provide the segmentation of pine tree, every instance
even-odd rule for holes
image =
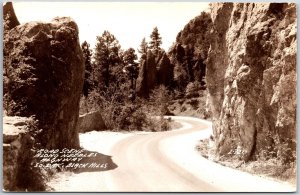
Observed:
[[[150,36],[151,40],[150,43],[150,47],[149,47],[153,52],[156,56],[161,49],[160,46],[162,43],[162,38],[161,38],[157,27],[155,27],[152,32]]]
[[[139,52],[141,56],[140,60],[141,62],[141,60],[146,58],[147,52],[149,47],[147,42],[146,42],[145,38],[143,38],[141,44],[140,45],[140,49],[138,49],[138,53]]]
[[[107,31],[103,31],[105,32],[101,36],[97,36],[97,43],[96,43],[94,59],[96,68],[97,75],[98,85],[101,88],[105,87],[109,87],[110,81],[112,77],[113,73],[113,69],[116,69],[116,66],[120,65],[121,61],[119,52],[121,47],[118,41],[115,37],[114,35]]]
[[[136,58],[137,60],[137,55],[135,54],[135,50],[132,48],[130,48],[126,50],[123,55],[123,61],[125,65],[126,65],[130,64],[135,63]]]
[[[85,62],[85,73],[83,89],[83,93],[86,98],[93,87],[93,83],[92,74],[93,70],[91,60],[92,53],[90,49],[90,44],[89,44],[85,41],[84,41],[81,46]]]
[[[134,100],[135,98],[136,80],[138,76],[139,70],[138,65],[139,64],[134,61],[137,59],[137,55],[135,54],[135,50],[132,48],[130,48],[124,52],[123,61],[125,65],[125,67],[124,69],[128,76],[129,76],[131,83],[130,87],[131,89],[131,99]]]

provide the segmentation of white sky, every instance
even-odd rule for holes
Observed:
[[[79,28],[79,35],[81,44],[85,40],[94,48],[96,41],[96,36],[102,35],[104,30],[110,31],[119,41],[123,50],[132,47],[137,50],[144,36],[148,42],[149,37],[154,27],[157,26],[163,41],[162,47],[167,51],[172,44],[176,39],[177,33],[192,19],[208,8],[208,3],[200,2],[15,2],[13,5],[18,18],[21,23],[32,21],[43,21],[47,22],[52,20],[55,16],[70,16],[75,20]]]

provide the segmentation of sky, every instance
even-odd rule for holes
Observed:
[[[132,47],[137,50],[144,36],[148,42],[150,39],[150,35],[154,27],[157,27],[162,38],[162,48],[168,51],[169,48],[176,39],[178,32],[183,29],[188,22],[202,12],[208,9],[208,3],[200,2],[15,2],[13,5],[20,24],[32,21],[50,22],[55,16],[69,16],[75,20],[79,28],[79,38],[81,43],[86,40],[93,49],[96,43],[96,36],[101,36],[104,30],[111,32],[119,41],[123,50]]]

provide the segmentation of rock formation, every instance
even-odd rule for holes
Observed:
[[[150,92],[156,85],[156,66],[155,57],[151,51],[149,50],[145,59],[143,60],[142,61],[140,67],[139,75],[137,79],[137,92],[138,96],[143,97],[148,97]]]
[[[169,53],[170,58],[171,62],[174,66],[174,73],[173,71],[174,77],[174,83],[176,86],[180,91],[184,91],[190,80],[189,78],[189,74],[187,65],[185,62],[185,50],[183,46],[179,43],[177,43],[171,50]]]
[[[79,113],[79,99],[82,91],[84,68],[82,52],[80,48],[78,36],[78,28],[75,22],[69,18],[56,18],[50,23],[44,23],[32,22],[17,26],[9,31],[4,46],[6,74],[7,78],[4,82],[6,111],[8,116],[23,116],[28,117],[34,115],[38,122],[38,127],[42,129],[41,140],[43,146],[49,148],[79,147],[79,139],[76,129]]]
[[[140,66],[139,75],[137,81],[137,92],[138,96],[143,97],[148,97],[150,93],[153,89],[162,85],[169,87],[173,84],[173,74],[174,68],[169,59],[165,51],[162,50],[158,52],[159,53],[155,56],[150,49],[149,50],[146,56],[142,60]]]
[[[206,63],[207,56],[210,45],[209,40],[209,35],[212,24],[210,14],[203,11],[201,14],[193,19],[185,26],[183,30],[178,33],[175,44],[169,53],[170,58],[173,65],[174,63],[174,79],[176,83],[178,89],[184,90],[188,83],[197,81],[203,85],[205,84],[204,82]]]
[[[32,167],[35,163],[33,157],[35,150],[39,148],[55,149],[70,148],[79,148],[79,139],[77,129],[77,125],[79,114],[79,100],[82,92],[84,71],[83,55],[79,43],[78,32],[78,28],[75,22],[69,18],[56,18],[50,23],[29,22],[23,25],[19,25],[11,3],[7,3],[4,7],[4,22],[7,28],[4,37],[4,114],[9,116],[4,117],[3,133],[4,183],[4,189],[11,191],[22,191],[26,189],[32,191],[40,191],[45,189],[43,178],[40,168]]]
[[[157,64],[157,84],[159,85],[163,85],[168,87],[172,85],[173,79],[173,66],[170,61],[168,57],[164,51],[161,56],[162,56]]]
[[[12,2],[7,2],[3,7],[3,18],[5,22],[4,26],[4,30],[9,30],[19,25],[20,25],[20,24],[17,18],[13,8]]]
[[[208,55],[206,77],[211,104],[211,108],[213,119],[213,128],[218,156],[227,156],[232,152],[240,156],[241,160],[248,161],[261,151],[275,151],[277,157],[287,160],[294,160],[296,124],[296,47],[296,5],[292,3],[216,3],[212,5],[212,16],[213,25],[210,40],[211,47]]]
[[[5,116],[3,119],[3,189],[7,191],[22,191],[26,189],[30,191],[40,191],[45,190],[43,178],[41,172],[39,168],[32,168],[36,162],[33,157],[35,154],[35,149],[36,140],[31,132],[36,131],[33,119],[25,117],[18,117],[16,116],[12,117]]]

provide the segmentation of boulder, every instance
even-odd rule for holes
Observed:
[[[80,115],[78,123],[78,132],[83,133],[90,131],[97,130],[95,131],[100,131],[106,129],[106,127],[101,115],[101,112],[99,111],[94,111],[96,112],[85,113],[87,114]]]
[[[211,16],[214,24],[210,35],[211,43],[207,61],[206,78],[213,120],[213,130],[215,138],[217,155],[222,156],[228,156],[233,152],[239,156],[241,160],[247,161],[253,158],[262,151],[272,151],[278,154],[285,147],[285,152],[279,157],[288,160],[294,160],[296,124],[296,50],[297,46],[296,31],[296,5],[292,3],[213,3]]]
[[[79,115],[79,101],[82,91],[84,71],[83,55],[79,43],[78,32],[78,28],[75,22],[71,18],[65,17],[53,19],[51,23],[30,22],[23,25],[19,25],[11,29],[4,44],[4,63],[7,79],[4,80],[5,96],[4,109],[5,107],[8,116],[23,116],[25,117],[34,116],[38,123],[38,128],[42,129],[40,136],[40,141],[43,147],[50,148],[73,148],[79,147],[79,140],[78,133],[76,128]]]

